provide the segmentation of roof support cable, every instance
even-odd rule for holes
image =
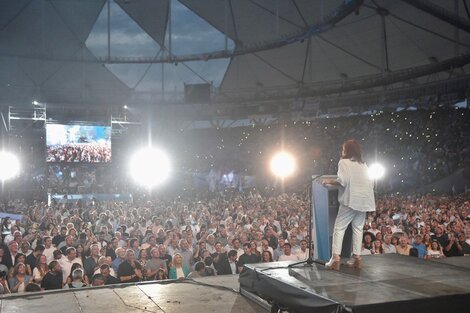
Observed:
[[[464,4],[465,10],[467,14],[467,16],[470,20],[470,11],[467,4],[466,0],[462,0],[463,4]]]

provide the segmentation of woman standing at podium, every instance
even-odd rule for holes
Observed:
[[[338,164],[338,176],[336,180],[332,179],[323,181],[323,185],[335,185],[339,186],[338,199],[340,205],[336,219],[333,233],[332,246],[332,257],[325,265],[327,269],[339,270],[340,266],[340,256],[342,249],[343,238],[348,225],[352,222],[353,237],[352,241],[353,259],[346,264],[357,269],[361,269],[361,251],[364,225],[366,216],[366,212],[375,211],[374,184],[368,175],[368,168],[363,160],[361,147],[357,141],[353,139],[344,142],[342,148],[342,158]]]

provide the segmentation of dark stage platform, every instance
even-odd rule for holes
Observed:
[[[290,312],[376,312],[411,313],[437,312],[441,313],[470,312],[470,257],[457,257],[434,261],[426,261],[411,257],[396,255],[375,255],[363,257],[363,267],[360,271],[342,266],[340,272],[326,270],[322,264],[302,265],[291,268],[286,267],[290,262],[270,263],[247,265],[245,272],[240,275],[240,287],[242,291],[252,293],[280,307],[288,308]]]

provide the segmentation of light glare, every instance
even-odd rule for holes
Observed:
[[[369,167],[368,174],[371,179],[375,180],[380,179],[384,176],[385,172],[385,167],[378,163],[374,163]]]
[[[4,151],[0,151],[0,180],[3,181],[13,178],[19,174],[20,170],[20,164],[18,159],[16,156],[9,152]]]
[[[133,179],[139,184],[151,188],[160,184],[166,180],[170,173],[170,161],[166,154],[160,150],[153,148],[145,148],[135,153],[131,159],[130,169],[130,173]]]
[[[275,155],[271,160],[270,165],[271,170],[273,174],[281,178],[285,178],[293,174],[296,168],[296,162],[293,156],[290,154],[286,152],[280,152]]]

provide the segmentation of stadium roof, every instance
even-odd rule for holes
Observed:
[[[467,77],[470,60],[470,16],[465,1],[433,0],[314,0],[51,0],[2,0],[0,7],[0,104],[30,104],[32,100],[63,105],[105,105],[174,103],[183,102],[184,84],[207,83],[213,85],[214,99],[220,102],[259,97],[303,97],[344,92],[405,81],[420,85],[420,78],[446,72],[438,80],[456,76]]]

